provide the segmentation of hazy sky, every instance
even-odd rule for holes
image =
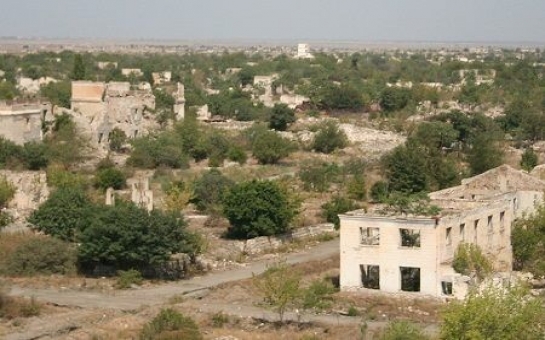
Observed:
[[[44,0],[0,0],[0,36],[43,37],[135,38],[182,39],[315,40],[397,41],[482,42],[545,42],[545,0],[274,0]]]

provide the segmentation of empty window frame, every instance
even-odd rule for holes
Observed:
[[[488,233],[493,233],[494,230],[493,225],[493,216],[491,215],[492,216],[488,216],[487,223],[487,229]]]
[[[367,227],[366,228],[362,227],[360,229],[360,243],[363,245],[379,245],[380,243],[380,230],[379,228]]]
[[[421,246],[420,237],[420,230],[410,229],[400,229],[401,246],[404,247],[419,247]]]
[[[474,243],[477,244],[478,240],[478,233],[479,229],[478,231],[479,220],[478,219],[474,221]]]
[[[463,224],[460,224],[459,231],[460,241],[463,242],[465,241],[465,223],[461,223]]]
[[[503,212],[500,212],[500,233],[504,233],[505,229],[505,211],[501,211]]]
[[[369,289],[380,289],[380,267],[377,265],[364,265],[360,265],[361,278],[362,286]]]
[[[453,228],[450,227],[446,228],[446,243],[447,245],[451,245],[452,243],[452,229]]]
[[[448,296],[454,295],[453,294],[453,283],[449,281],[441,281],[441,286],[442,294]]]
[[[420,292],[420,268],[412,267],[400,267],[401,281],[401,290],[409,292]]]

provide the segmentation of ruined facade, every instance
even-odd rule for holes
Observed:
[[[385,215],[382,211],[355,211],[340,215],[340,265],[341,269],[340,282],[342,291],[366,289],[387,292],[417,292],[438,297],[445,296],[463,297],[467,290],[467,278],[453,271],[452,264],[455,251],[460,243],[472,243],[478,245],[491,260],[496,271],[510,271],[512,267],[511,226],[513,221],[524,214],[533,212],[536,205],[542,202],[545,182],[508,166],[504,165],[463,181],[461,185],[430,194],[431,203],[438,206],[443,210],[436,216]]]
[[[52,120],[51,105],[48,103],[41,103],[36,103],[14,104],[0,103],[0,135],[9,140],[21,145],[27,142],[34,141],[41,141],[43,138],[43,122]]]
[[[185,116],[185,89],[183,84],[179,83],[177,83],[177,90],[174,96],[175,100],[175,102],[173,110],[176,116],[176,120],[183,120]]]
[[[99,145],[107,145],[110,132],[115,128],[122,130],[128,138],[135,138],[146,134],[151,130],[155,129],[159,126],[148,114],[147,110],[155,110],[155,98],[152,91],[139,88],[132,88],[128,82],[112,82],[108,83],[81,81],[74,81],[72,85],[71,109],[74,111],[73,115],[77,125],[90,134],[91,141]]]

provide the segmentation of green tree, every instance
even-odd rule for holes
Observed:
[[[52,126],[52,134],[46,138],[45,143],[47,146],[47,158],[52,162],[56,162],[61,164],[66,168],[70,168],[71,166],[80,162],[84,159],[84,152],[87,146],[86,142],[80,135],[77,130],[75,123],[70,115],[66,113],[56,116]]]
[[[269,128],[279,131],[285,131],[289,125],[295,121],[295,115],[294,110],[290,109],[286,104],[275,104],[271,111],[269,122]]]
[[[290,306],[296,305],[301,293],[300,289],[301,275],[291,267],[285,263],[278,263],[268,268],[262,275],[253,277],[254,285],[263,297],[265,302],[274,308],[274,310],[278,313],[280,322],[283,322],[285,312],[287,311]]]
[[[77,237],[90,223],[94,216],[95,208],[93,204],[81,189],[67,188],[59,188],[53,192],[47,200],[36,210],[31,215],[28,220],[36,229],[46,234],[51,235],[66,241],[75,241]]]
[[[59,106],[65,108],[70,108],[71,104],[71,83],[68,81],[62,81],[58,82],[51,82],[47,84],[40,87],[40,94],[44,97],[48,99],[53,105]]]
[[[72,75],[72,80],[84,80],[86,76],[86,67],[83,58],[81,54],[75,54],[74,57],[74,61]]]
[[[14,84],[10,82],[4,81],[0,81],[0,100],[12,100],[17,96],[18,92]]]
[[[512,229],[511,240],[513,251],[514,269],[519,270],[530,271],[536,276],[543,276],[545,273],[545,253],[544,249],[545,241],[545,205],[538,206],[533,214],[520,219],[516,220]]]
[[[542,301],[528,295],[526,290],[519,287],[507,288],[499,288],[489,287],[483,290],[474,290],[463,300],[454,300],[449,303],[442,314],[441,333],[441,339],[450,340],[511,339],[519,339],[534,340],[543,339],[543,331],[542,327],[544,311]]]
[[[342,149],[348,145],[348,138],[344,132],[335,121],[330,120],[325,122],[320,125],[316,134],[313,142],[312,147],[315,151],[328,154],[338,149]]]
[[[116,127],[110,132],[109,139],[109,144],[110,150],[117,152],[121,152],[123,149],[124,144],[126,143],[127,137],[124,131]]]
[[[269,181],[261,181],[253,180],[248,182],[244,182],[236,185],[228,192],[223,201],[223,211],[231,226],[229,230],[229,234],[234,237],[247,239],[259,236],[269,236],[287,232],[290,228],[290,224],[297,213],[298,205],[280,185],[275,182]]]
[[[92,270],[98,265],[107,265],[119,270],[135,269],[141,271],[149,267],[156,268],[167,261],[172,254],[183,252],[193,254],[195,250],[194,238],[185,229],[186,223],[179,212],[165,212],[154,210],[150,212],[131,203],[120,201],[114,206],[101,206],[95,210],[95,214],[78,238],[80,245],[78,249],[78,260],[82,269],[87,270]]]
[[[409,194],[427,191],[429,187],[429,180],[426,174],[427,170],[426,161],[422,154],[421,149],[415,145],[408,146],[402,145],[395,148],[391,153],[386,156],[384,160],[386,176],[388,180],[389,192],[400,192]]]
[[[212,213],[218,213],[222,211],[222,202],[225,195],[234,184],[235,183],[226,177],[220,171],[213,169],[203,174],[199,179],[195,181],[193,189],[193,196],[190,201],[190,202],[195,204],[196,208],[200,211],[206,211]]]
[[[411,92],[407,89],[395,87],[386,87],[382,92],[379,100],[381,108],[387,112],[399,111],[407,106],[411,98]]]
[[[291,142],[283,138],[273,131],[263,131],[253,138],[251,148],[252,146],[252,155],[257,159],[260,164],[274,164],[278,163],[280,159],[287,157],[293,151],[293,146]]]
[[[472,146],[468,154],[468,160],[471,171],[473,175],[479,174],[503,164],[504,156],[504,152],[500,145],[498,140],[492,135],[487,133],[482,133],[475,136]]]
[[[522,155],[520,163],[521,167],[528,172],[530,172],[538,163],[538,159],[537,155],[533,150],[533,148],[527,148],[523,154]]]
[[[187,317],[172,309],[163,309],[153,320],[146,324],[140,334],[139,340],[173,340],[177,339],[192,340],[202,340],[203,338],[195,321],[189,317]]]

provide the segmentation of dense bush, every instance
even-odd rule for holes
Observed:
[[[295,115],[294,110],[290,109],[286,104],[275,104],[271,111],[269,121],[269,128],[279,131],[285,131],[289,125],[295,121]]]
[[[348,140],[346,135],[343,130],[341,130],[338,124],[334,121],[326,121],[320,125],[316,134],[313,142],[312,147],[315,151],[323,153],[330,153],[338,149],[342,149],[348,145]]]
[[[187,317],[172,309],[163,309],[152,321],[145,325],[140,335],[140,340],[173,340],[177,339],[192,340],[203,340],[202,336],[196,323],[191,318]]]
[[[114,167],[110,167],[98,170],[95,179],[94,183],[95,187],[100,189],[105,190],[111,187],[116,190],[123,189],[126,185],[126,175],[120,170]]]
[[[233,182],[218,171],[213,169],[203,174],[200,178],[195,181],[193,188],[193,196],[190,202],[195,204],[196,208],[200,211],[206,211],[210,213],[219,213],[222,209],[222,202],[225,195],[234,184]]]
[[[66,241],[76,241],[76,235],[82,232],[86,227],[90,225],[91,221],[96,219],[95,212],[95,206],[81,189],[69,188],[59,188],[52,193],[46,202],[45,202],[36,210],[31,215],[28,220],[38,230]]]
[[[298,206],[284,189],[275,182],[269,181],[260,181],[255,180],[248,182],[244,182],[236,185],[228,192],[223,201],[224,214],[230,222],[231,226],[229,230],[229,236],[248,239],[259,236],[269,236],[284,233],[289,230],[290,224],[297,212]]]
[[[258,160],[260,164],[276,164],[279,160],[288,156],[294,148],[291,142],[283,138],[273,131],[264,131],[259,133],[252,139],[252,155]]]
[[[74,274],[76,270],[76,250],[72,245],[54,238],[45,236],[34,236],[28,238],[28,240],[17,246],[8,258],[6,264],[5,275],[18,276],[50,275],[51,274]]]

